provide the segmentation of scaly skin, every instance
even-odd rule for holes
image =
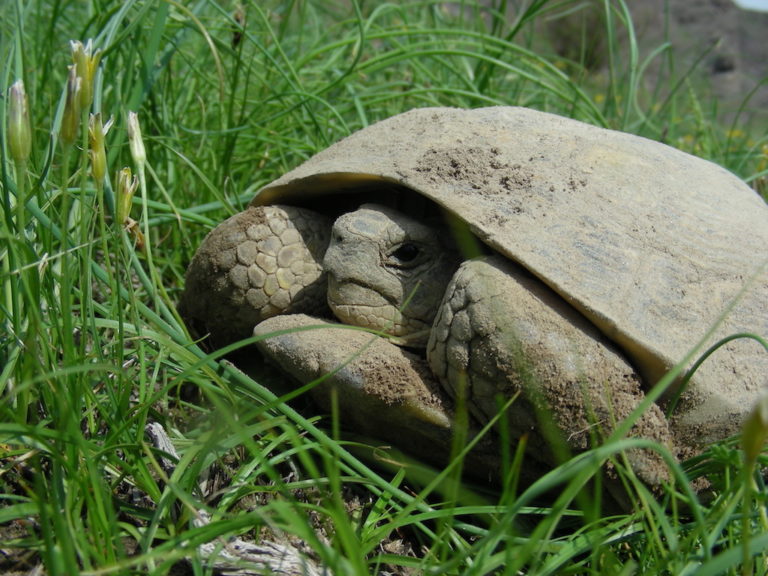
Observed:
[[[559,457],[553,443],[578,452],[607,437],[644,399],[640,379],[632,366],[591,323],[533,276],[499,256],[465,261],[456,273],[456,255],[446,247],[445,231],[424,224],[395,211],[371,205],[337,218],[323,266],[329,277],[329,305],[341,322],[381,330],[409,343],[422,343],[428,334],[427,360],[434,375],[453,400],[465,402],[478,423],[487,424],[510,398],[516,397],[507,414],[508,434],[515,440],[527,434],[536,459],[553,466]],[[673,438],[661,409],[653,404],[634,426],[631,434],[655,439],[671,447]],[[633,452],[629,459],[638,474],[651,485],[666,479],[666,467],[658,455],[647,452]]]
[[[390,336],[370,347],[370,336],[327,327],[270,337],[270,332],[319,325],[319,321],[297,313],[318,307],[319,257],[317,246],[326,243],[309,211],[277,207],[252,208],[213,233],[197,256],[214,261],[203,267],[198,261],[189,276],[197,282],[219,273],[219,283],[227,289],[214,292],[232,299],[220,312],[237,311],[227,316],[229,324],[255,319],[255,334],[265,338],[256,346],[286,372],[305,384],[330,373],[330,379],[313,391],[322,405],[329,405],[330,390],[337,389],[341,408],[355,427],[405,446],[422,447],[448,442],[453,430],[453,403],[466,406],[478,425],[489,423],[512,398],[505,417],[506,434],[514,443],[526,435],[531,457],[545,469],[558,463],[564,452],[582,451],[605,439],[645,399],[635,370],[595,327],[537,279],[501,257],[475,259],[462,263],[445,231],[382,206],[368,205],[335,220],[323,261],[329,307],[342,323],[371,329]],[[636,422],[629,434],[650,438],[672,447],[672,436],[662,411],[653,404]],[[655,452],[634,450],[627,455],[634,471],[651,486],[667,478],[666,465]],[[486,445],[476,459],[481,471],[494,471],[493,448]],[[402,352],[395,344],[424,349],[420,357]],[[305,293],[310,287],[314,297],[295,302],[285,295]],[[214,326],[218,315],[206,323]],[[447,446],[435,452],[449,453]],[[211,299],[203,300],[210,311]]]
[[[323,267],[328,276],[328,303],[335,316],[344,323],[379,330],[399,339],[401,344],[425,347],[438,306],[450,279],[459,263],[459,257],[437,230],[384,207],[370,205],[338,218],[333,227],[330,244],[323,262]]]
[[[219,347],[250,336],[255,325],[277,314],[306,312],[317,313],[324,309],[326,282],[321,263],[329,241],[331,221],[314,211],[285,206],[269,206],[262,208],[250,208],[227,219],[205,238],[188,269],[185,289],[180,306],[182,315],[198,336],[209,335],[212,345]]]

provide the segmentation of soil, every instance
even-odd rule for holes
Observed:
[[[759,86],[760,82],[768,77],[768,60],[765,47],[765,34],[768,27],[768,14],[740,9],[730,0],[637,0],[629,2],[631,6],[650,5],[656,9],[656,16],[649,21],[642,42],[654,41],[659,42],[662,38],[655,38],[663,29],[658,20],[663,14],[668,3],[671,42],[676,55],[681,56],[681,65],[690,65],[703,54],[704,58],[699,68],[700,76],[722,104],[722,113],[732,117],[748,97],[751,91],[757,89],[752,97],[746,102],[743,124],[753,119],[768,123],[768,85]]]
[[[678,79],[693,69],[690,78],[701,97],[704,114],[708,113],[716,100],[717,113],[722,121],[736,121],[736,126],[746,126],[757,121],[761,125],[768,125],[768,84],[760,82],[768,78],[768,60],[765,48],[765,32],[768,25],[768,14],[738,8],[731,0],[627,0],[638,42],[640,63],[649,57],[655,49],[669,42],[674,67],[672,74]],[[590,0],[594,7],[566,17],[551,20],[548,36],[557,51],[570,58],[580,60],[577,51],[582,44],[583,25],[590,30],[599,30],[603,16],[603,0]],[[604,38],[597,34],[588,55],[589,61],[595,72],[606,71],[607,55]],[[665,55],[657,58],[646,74],[646,80],[656,79],[660,63],[668,61]],[[668,85],[661,76],[662,85]]]

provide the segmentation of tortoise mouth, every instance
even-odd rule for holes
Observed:
[[[328,304],[337,319],[346,324],[377,330],[396,337],[403,337],[430,329],[430,325],[416,318],[409,316],[396,305],[374,289],[361,283],[349,280],[340,281],[330,274],[328,280],[328,289],[327,296]]]
[[[330,308],[341,321],[348,324],[388,331],[385,327],[399,324],[400,314],[395,305],[374,289],[362,283],[351,280],[339,280],[332,274],[328,275],[328,290],[327,297]]]

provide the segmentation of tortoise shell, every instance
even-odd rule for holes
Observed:
[[[586,317],[623,350],[650,388],[679,362],[686,367],[719,339],[744,332],[768,338],[768,205],[743,181],[719,166],[657,142],[546,113],[516,107],[493,107],[479,109],[425,108],[403,113],[368,127],[336,143],[259,191],[251,205],[280,204],[308,205],[338,214],[344,205],[397,197],[401,205],[421,196],[464,224],[486,247],[525,267]],[[744,337],[726,343],[701,365],[683,391],[677,413],[678,424],[694,435],[699,428],[715,439],[734,432],[768,380],[768,353],[758,342]],[[678,392],[680,377],[667,391],[667,399]]]

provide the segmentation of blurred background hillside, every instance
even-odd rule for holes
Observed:
[[[678,76],[687,74],[692,88],[702,95],[704,108],[715,107],[717,115],[722,121],[730,122],[739,114],[738,124],[742,125],[755,122],[768,127],[768,13],[741,9],[731,0],[626,0],[633,20],[641,60],[668,40],[671,49],[668,56],[653,61],[646,76],[646,82],[654,78],[661,64],[673,63],[674,69],[663,72]],[[590,70],[598,75],[606,72],[607,58],[607,41],[602,24],[604,17],[603,1],[587,0],[583,4],[593,4],[584,10],[575,11],[572,3],[562,12],[553,14],[548,21],[547,37],[556,51],[569,60],[583,61]],[[512,2],[514,11],[528,2]],[[592,46],[592,52],[579,54],[585,46]],[[626,36],[620,45],[627,47]]]

